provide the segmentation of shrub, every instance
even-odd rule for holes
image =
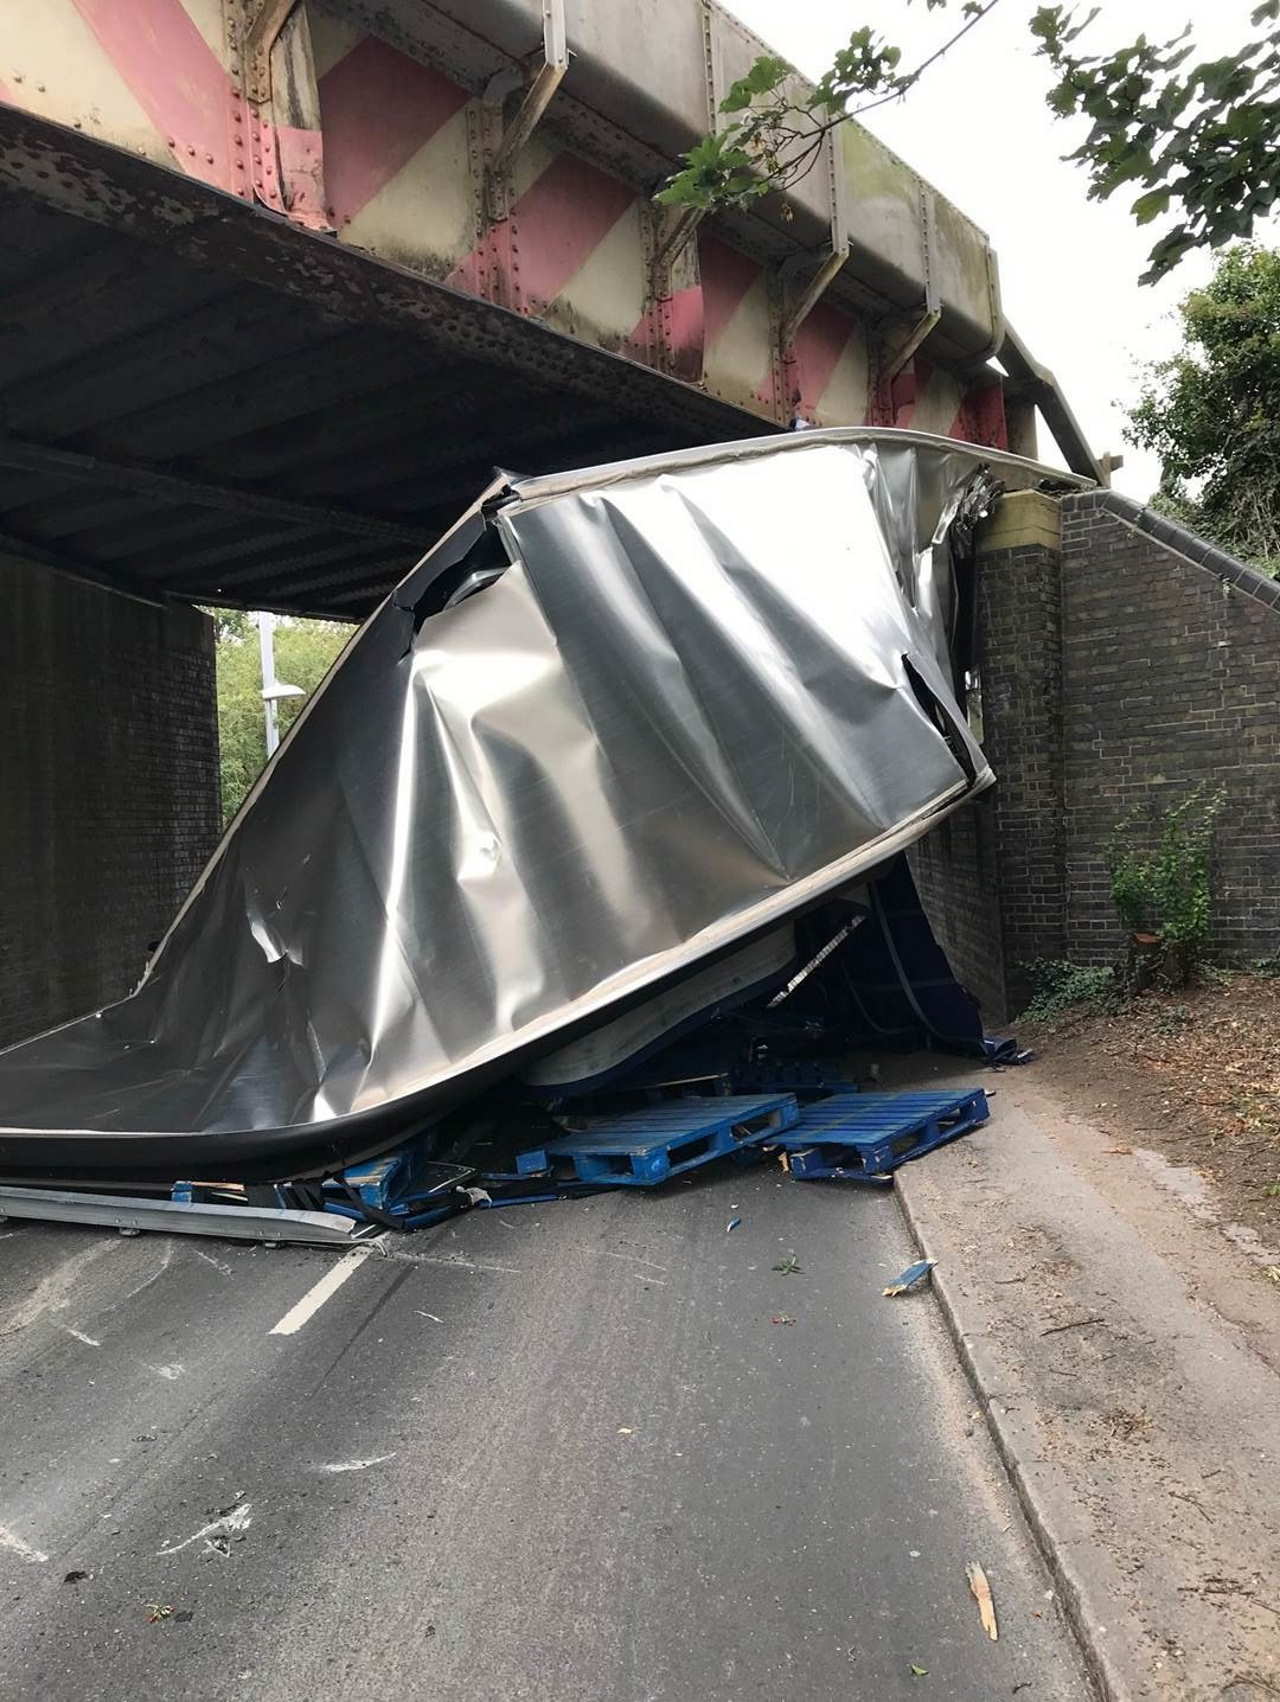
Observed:
[[[1059,960],[1038,960],[1024,966],[1034,989],[1033,995],[1022,1014],[1029,1020],[1046,1020],[1074,1007],[1102,1010],[1114,1004],[1120,990],[1113,968],[1082,966]]]
[[[1186,985],[1200,969],[1209,936],[1211,893],[1211,855],[1215,823],[1226,799],[1222,791],[1209,792],[1201,784],[1181,802],[1164,811],[1154,835],[1154,851],[1138,851],[1131,842],[1138,822],[1132,812],[1120,821],[1106,849],[1113,899],[1120,919],[1130,931],[1132,942],[1125,978],[1141,986],[1159,978],[1173,985]]]

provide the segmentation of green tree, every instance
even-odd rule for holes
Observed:
[[[1172,213],[1174,221],[1153,244],[1143,282],[1161,278],[1189,251],[1249,236],[1280,195],[1280,0],[1265,0],[1251,13],[1255,37],[1224,57],[1191,63],[1190,26],[1173,39],[1154,43],[1144,35],[1111,51],[1088,55],[1077,48],[1083,33],[1105,9],[1105,0],[1082,18],[1072,5],[1040,5],[1029,16],[1029,29],[1054,76],[1047,102],[1056,117],[1084,116],[1091,122],[1087,136],[1068,157],[1085,167],[1091,199],[1105,199],[1126,186],[1141,189],[1130,209],[1140,225]],[[795,182],[815,166],[826,131],[846,120],[908,95],[927,71],[990,12],[998,0],[959,0],[960,27],[920,63],[904,70],[901,51],[865,26],[856,29],[814,89],[801,84],[784,60],[762,56],[720,103],[725,123],[694,146],[655,198],[672,207],[705,211],[742,206]],[[946,9],[953,0],[923,0],[929,11]]]
[[[1189,294],[1179,307],[1184,346],[1172,358],[1149,367],[1141,396],[1130,416],[1129,438],[1159,456],[1162,481],[1157,505],[1268,574],[1280,575],[1280,254],[1241,243],[1224,252],[1207,287]]]
[[[242,610],[210,609],[216,624],[217,688],[223,823],[231,821],[266,760],[258,630],[251,614]],[[275,630],[275,659],[278,678],[312,693],[354,630],[344,623],[281,616]],[[291,727],[307,698],[282,699],[278,711],[281,736]]]

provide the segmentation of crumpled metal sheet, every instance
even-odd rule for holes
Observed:
[[[0,1172],[14,1177],[278,1176],[314,1173],[375,1151],[480,1084],[757,932],[886,857],[993,778],[952,696],[947,643],[955,609],[946,525],[989,453],[909,433],[812,432],[514,484],[472,511],[365,624],[266,770],[131,998],[0,1053]],[[440,613],[423,613],[485,527],[495,526],[512,564],[495,583]]]

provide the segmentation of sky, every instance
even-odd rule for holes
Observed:
[[[1137,284],[1160,223],[1138,229],[1127,210],[1140,187],[1101,203],[1087,201],[1085,171],[1062,158],[1088,129],[1081,121],[1056,120],[1044,104],[1052,73],[1035,55],[1028,24],[1035,0],[1002,0],[922,81],[906,101],[881,108],[864,119],[872,130],[985,231],[997,253],[1005,315],[1039,361],[1053,371],[1096,453],[1122,452],[1126,464],[1112,478],[1116,488],[1144,501],[1158,482],[1158,463],[1124,440],[1125,403],[1135,399],[1142,365],[1170,354],[1178,344],[1175,304],[1208,277],[1212,263],[1206,255],[1191,256],[1157,286]],[[958,28],[958,4],[937,12],[902,0],[725,0],[729,10],[807,76],[820,76],[853,29],[865,23],[903,49],[903,68],[916,64]],[[1102,12],[1080,44],[1102,51],[1133,41],[1142,31],[1166,39],[1188,22],[1198,51],[1215,56],[1252,39],[1247,20],[1256,0],[1102,0]],[[1043,459],[1062,464],[1042,423],[1039,448]]]

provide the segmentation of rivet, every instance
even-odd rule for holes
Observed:
[[[36,85],[37,91],[42,93],[45,92],[45,88],[46,86],[42,83]]]
[[[23,83],[24,79],[23,75],[19,74],[15,74],[15,82],[19,84]]]

